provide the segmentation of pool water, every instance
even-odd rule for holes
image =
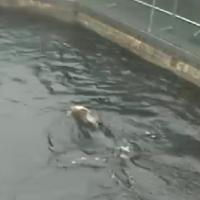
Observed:
[[[86,199],[111,199],[166,200],[170,199],[183,200],[196,200],[200,194],[200,120],[200,89],[160,68],[153,66],[104,39],[78,26],[59,23],[51,19],[34,18],[19,12],[1,11],[0,18],[0,134],[0,157],[1,161],[0,172],[0,199],[11,200],[25,200]],[[72,123],[66,120],[66,112],[72,104],[82,104],[99,112],[102,119],[117,140],[115,144],[122,144],[131,147],[134,156],[124,161],[117,158],[104,147],[111,144],[106,138],[97,137],[93,143],[74,142],[69,139]],[[48,148],[48,133],[55,144],[54,144],[60,154],[55,156]],[[91,147],[93,153],[85,154],[83,150]],[[126,181],[131,178],[131,187]],[[115,145],[111,142],[113,149]],[[104,161],[106,156],[108,162]]]

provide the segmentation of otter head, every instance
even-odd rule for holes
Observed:
[[[78,123],[89,127],[90,128],[97,129],[101,123],[98,116],[90,110],[87,108],[81,105],[73,105],[75,106],[71,106],[70,110],[68,111],[68,115],[71,115],[77,122]]]

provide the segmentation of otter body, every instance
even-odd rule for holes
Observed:
[[[87,152],[90,153],[95,152],[99,152],[99,150],[105,151],[105,147],[107,149],[113,149],[115,141],[114,142],[114,137],[109,129],[105,126],[97,113],[81,105],[74,105],[76,106],[71,106],[69,112],[68,110],[67,115],[72,117],[76,123],[76,125],[78,128],[78,133],[74,133],[79,136],[78,137],[76,142],[77,142],[79,147],[84,147],[84,149],[91,149]]]
[[[98,115],[87,108],[81,105],[74,105],[76,106],[71,106],[71,107],[67,114],[68,116],[70,115],[76,120],[78,124],[85,126],[89,128],[95,129],[99,128],[100,124],[101,124],[100,119]]]

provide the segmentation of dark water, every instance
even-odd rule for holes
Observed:
[[[199,89],[163,70],[143,61],[114,45],[79,27],[64,25],[48,19],[43,20],[30,17],[1,11],[0,20],[0,129],[1,136],[0,143],[0,199],[5,200],[58,200],[70,199],[74,200],[107,199],[172,200],[197,200],[200,195],[200,102],[200,93]],[[66,110],[74,103],[80,103],[98,111],[102,118],[120,143],[131,147],[136,159],[127,160],[124,164],[107,152],[104,148],[109,143],[105,140],[93,144],[92,149],[97,151],[91,155],[85,155],[81,149],[90,147],[90,144],[75,143],[67,138],[71,132],[70,123],[66,121]],[[55,142],[55,146],[62,154],[57,163],[48,149],[47,136],[49,132]],[[131,177],[132,183],[130,188],[126,183],[126,177]],[[104,162],[105,155],[109,158],[109,162]]]

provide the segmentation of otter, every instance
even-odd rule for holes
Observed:
[[[105,125],[101,119],[99,114],[93,110],[90,109],[82,105],[72,105],[68,111],[67,116],[74,120],[75,124],[75,127],[77,127],[76,131],[72,133],[73,142],[77,144],[78,146],[84,153],[89,154],[103,153],[103,154],[108,151],[112,152],[116,143],[114,135],[109,128]]]
[[[90,110],[84,106],[80,105],[73,105],[75,106],[71,106],[69,111],[67,112],[67,116],[71,116],[70,115],[77,121],[77,123],[87,127],[91,129],[95,129],[99,128],[102,124],[102,123],[98,115]]]
[[[114,136],[110,129],[106,126],[104,124],[100,117],[97,113],[82,105],[73,105],[75,106],[71,106],[69,111],[67,112],[67,116],[72,116],[75,120],[77,123],[77,124],[83,133],[86,131],[84,131],[85,129],[83,128],[86,128],[92,131],[96,131],[98,130],[102,132],[105,136],[110,138],[114,138]]]

